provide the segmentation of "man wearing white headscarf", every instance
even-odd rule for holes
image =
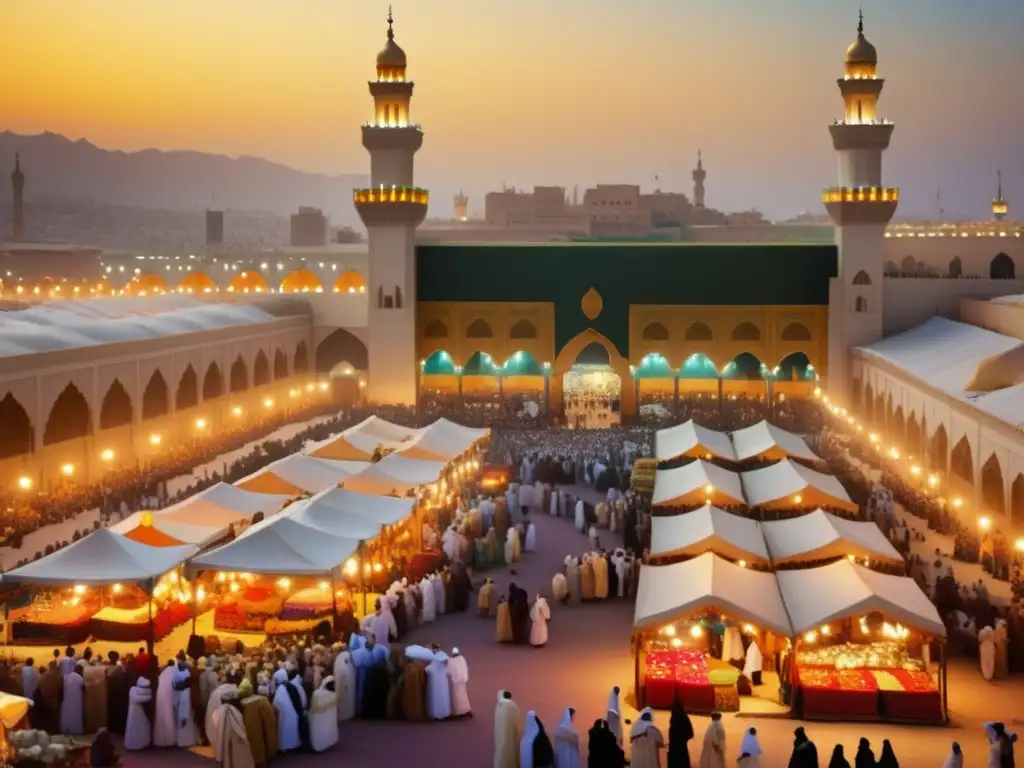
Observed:
[[[583,499],[578,499],[575,505],[574,512],[574,521],[576,530],[581,533],[586,529],[585,512]]]
[[[376,643],[386,646],[393,639],[397,639],[398,635],[397,625],[387,597],[376,599],[375,612],[366,617],[362,623],[362,630],[371,632]]]
[[[124,740],[124,746],[126,750],[140,750],[149,747],[152,742],[152,727],[146,712],[146,707],[154,700],[149,679],[140,676],[133,687],[129,691],[129,703]]]
[[[518,539],[518,532],[514,526],[508,529],[506,536],[506,541],[504,546],[505,562],[510,565],[517,561]]]
[[[738,762],[740,768],[759,768],[762,751],[757,736],[756,728],[750,726],[745,733],[742,740]]]
[[[231,683],[226,683],[216,687],[207,701],[206,712],[204,724],[204,731],[209,744],[216,747],[220,739],[219,729],[220,725],[220,708],[225,699],[230,698],[232,694],[238,696],[238,687]]]
[[[523,736],[520,742],[519,749],[519,768],[534,768],[533,753],[534,743],[540,733],[540,726],[535,712],[531,710],[527,713],[524,725]]]
[[[434,597],[436,610],[438,615],[444,615],[447,610],[447,602],[444,579],[439,572],[432,577],[432,584],[434,591]]]
[[[704,734],[699,764],[699,768],[725,768],[726,733],[719,712],[712,712],[711,720]]]
[[[443,720],[452,716],[452,703],[447,670],[448,656],[436,650],[432,659],[426,666],[426,710],[428,718],[435,720]]]
[[[552,578],[552,594],[554,599],[558,602],[564,604],[568,603],[570,597],[568,583],[565,575],[560,572],[556,572]]]
[[[622,746],[622,735],[621,712],[619,699],[620,695],[620,687],[614,686],[610,694],[606,710],[605,719],[607,721],[609,730],[614,736],[620,747]]]
[[[579,736],[574,726],[573,719],[575,712],[574,708],[568,706],[564,712],[554,736],[555,768],[580,768],[580,751]]]
[[[645,708],[631,728],[630,735],[631,751],[630,764],[631,768],[660,768],[660,751],[665,747],[664,738],[660,731],[653,722],[653,711],[649,708]]]
[[[422,601],[422,622],[425,623],[433,622],[436,617],[436,609],[435,594],[430,578],[425,575],[419,585]]]
[[[523,547],[526,552],[537,552],[537,538],[536,527],[534,523],[530,521],[526,521],[526,528],[525,539]]]
[[[338,742],[339,738],[337,710],[337,697],[335,689],[335,679],[329,675],[312,694],[310,704],[309,723],[311,748],[316,752],[323,752]]]
[[[450,683],[451,712],[453,717],[463,717],[473,714],[467,688],[469,678],[468,665],[458,648],[452,648],[452,657],[448,660],[447,671]]]
[[[979,649],[981,671],[983,676],[986,681],[992,681],[995,670],[995,639],[993,627],[986,626],[978,633]]]
[[[278,750],[285,752],[295,750],[302,746],[300,723],[303,714],[301,700],[288,681],[288,672],[282,667],[274,673],[273,680],[276,688],[272,703],[277,716],[278,736]]]
[[[521,732],[520,712],[509,691],[499,691],[494,719],[495,726],[495,748],[493,768],[519,768],[519,751]]]
[[[346,721],[355,717],[356,709],[356,703],[357,683],[356,670],[352,663],[348,650],[339,652],[334,662],[333,671],[337,704],[337,721]]]
[[[534,647],[542,647],[548,642],[548,631],[547,624],[551,617],[550,609],[546,599],[538,594],[530,613],[531,624],[530,639],[530,644]]]
[[[742,673],[753,686],[761,685],[762,681],[762,674],[763,656],[756,639],[752,639],[747,648],[745,662]]]

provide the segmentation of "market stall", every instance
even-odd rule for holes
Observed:
[[[703,458],[709,460],[713,458],[733,462],[737,460],[735,450],[728,434],[709,429],[698,424],[691,419],[685,423],[657,431],[655,437],[655,457],[660,462],[671,461],[682,458]]]
[[[719,507],[747,506],[739,474],[729,471],[703,460],[699,459],[679,467],[656,471],[652,504],[655,508],[696,507],[709,503]]]
[[[135,513],[109,529],[133,540],[153,547],[179,546],[186,544],[192,544],[202,547],[215,542],[227,535],[230,529],[222,526],[206,526],[174,522],[156,515],[152,512],[147,511]]]
[[[154,512],[154,516],[167,522],[221,528],[226,531],[231,525],[246,524],[259,512],[268,517],[280,511],[294,496],[290,494],[270,494],[254,492],[222,482],[214,485],[176,504]]]
[[[762,421],[749,427],[734,431],[731,435],[736,458],[740,462],[756,459],[767,460],[777,460],[792,458],[815,463],[823,463],[823,459],[811,450],[803,438],[771,424],[767,421]]]
[[[485,428],[472,428],[463,426],[442,418],[421,430],[397,448],[396,452],[408,458],[432,461],[448,462],[467,453],[489,436],[489,430]]]
[[[853,514],[859,511],[858,505],[853,502],[839,480],[833,476],[820,473],[794,461],[783,459],[777,463],[760,469],[741,473],[743,491],[749,504],[763,509],[790,512],[808,511],[823,507],[840,510]]]
[[[810,719],[887,719],[919,722],[943,722],[946,718],[945,628],[933,604],[912,578],[881,574],[844,559],[820,568],[777,572],[778,583],[797,638],[793,658],[788,660],[787,685],[791,691],[790,702],[799,716]],[[932,659],[932,644],[937,645],[940,657],[937,664]]]
[[[776,567],[807,563],[814,563],[846,558],[902,570],[906,566],[903,558],[875,522],[849,520],[826,512],[820,509],[800,517],[761,523],[761,530],[769,552]]]
[[[377,455],[395,450],[405,441],[416,435],[419,430],[394,424],[378,417],[372,415],[360,423],[309,447],[303,452],[310,456],[326,459],[352,461],[370,461]]]
[[[387,496],[405,496],[419,487],[433,485],[442,479],[446,466],[444,462],[414,459],[395,453],[385,457],[378,462],[367,465],[364,470],[343,480],[342,487],[346,490],[364,494]]]
[[[740,687],[749,693],[752,680],[741,683],[741,670],[750,642],[757,642],[763,658],[772,660],[775,647],[784,645],[792,630],[774,575],[735,565],[709,552],[690,560],[669,565],[645,565],[641,567],[634,619],[635,688],[639,706],[669,707],[677,696],[690,712],[733,711],[740,709]]]
[[[372,465],[366,462],[321,459],[296,453],[274,462],[234,484],[237,488],[259,493],[289,496],[293,498],[306,494],[313,494],[334,487]]]
[[[654,516],[651,521],[651,544],[649,557],[652,564],[699,556],[709,551],[745,566],[766,569],[771,568],[771,562],[759,522],[715,508],[709,504],[695,510],[682,514],[668,516]]]

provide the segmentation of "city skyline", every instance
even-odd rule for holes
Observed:
[[[820,189],[835,182],[835,161],[826,127],[842,112],[834,80],[841,75],[843,52],[855,37],[858,3],[844,2],[825,8],[795,0],[765,10],[750,0],[718,4],[674,4],[653,0],[639,9],[570,0],[552,8],[537,1],[480,9],[461,0],[438,0],[427,14],[420,6],[395,4],[396,38],[409,55],[409,75],[418,85],[411,118],[426,130],[416,180],[433,191],[432,215],[444,215],[459,188],[470,194],[473,211],[482,211],[482,193],[508,186],[632,183],[690,194],[697,148],[704,150],[709,206],[731,211],[757,207],[771,217],[821,212]],[[187,149],[231,155],[253,155],[315,173],[359,173],[368,169],[358,129],[373,113],[365,82],[373,77],[373,59],[385,40],[387,2],[341,9],[325,0],[311,0],[286,7],[263,1],[243,3],[228,0],[208,9],[191,0],[148,10],[144,17],[127,15],[120,0],[80,4],[45,0],[7,9],[9,28],[20,31],[0,54],[0,67],[23,74],[0,83],[0,100],[9,105],[5,128],[22,134],[49,130],[111,149]],[[937,216],[939,188],[945,213],[986,218],[1000,168],[1011,210],[1024,185],[1024,153],[1014,140],[1024,128],[1024,104],[1004,97],[998,79],[1024,65],[1015,39],[1024,28],[1024,6],[1011,0],[992,0],[981,10],[948,0],[914,0],[893,8],[874,0],[864,3],[866,35],[879,50],[883,116],[897,123],[884,181],[902,188],[902,216]]]

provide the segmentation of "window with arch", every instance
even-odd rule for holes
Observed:
[[[905,275],[914,275],[917,271],[917,262],[912,255],[907,255],[902,261],[900,267],[901,273]]]
[[[448,337],[448,329],[444,322],[438,319],[431,319],[426,324],[424,328],[424,337],[430,339],[443,339]]]
[[[810,341],[812,337],[809,329],[803,323],[797,322],[790,322],[783,330],[781,336],[781,340],[786,341]]]
[[[651,322],[645,326],[642,332],[642,339],[649,341],[668,341],[669,337],[669,332],[665,325],[659,322]]]
[[[990,264],[990,279],[1015,279],[1015,262],[1008,254],[1001,252],[994,257]]]
[[[709,326],[701,322],[695,322],[687,328],[685,335],[686,341],[711,341],[713,338],[713,333]]]
[[[743,322],[734,329],[731,337],[733,341],[761,341],[761,333],[757,326],[750,322]]]
[[[490,325],[484,319],[477,319],[468,326],[466,332],[466,338],[473,339],[486,339],[493,338],[493,332]]]
[[[950,278],[960,278],[963,274],[962,259],[958,256],[952,259],[949,264],[947,276]]]
[[[855,276],[853,280],[853,285],[868,286],[873,285],[869,275],[864,270],[860,270]]]
[[[509,334],[509,339],[533,339],[537,338],[537,329],[533,323],[525,319],[521,319],[514,324],[511,328]]]
[[[858,313],[866,313],[868,310],[867,300],[864,296],[859,296],[855,298],[854,311]]]

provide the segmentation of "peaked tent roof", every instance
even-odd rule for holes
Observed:
[[[343,486],[345,490],[366,494],[385,496],[404,496],[411,490],[421,486],[433,484],[440,479],[444,471],[445,464],[441,462],[411,459],[394,452],[376,463],[369,464],[363,471],[344,480]]]
[[[658,461],[667,461],[684,456],[691,456],[695,458],[703,458],[707,455],[729,461],[736,461],[736,452],[728,435],[702,426],[691,419],[685,423],[657,431],[655,438],[655,456]]]
[[[170,546],[186,544],[202,546],[216,540],[226,534],[230,525],[206,525],[182,523],[162,517],[155,512],[141,511],[133,514],[110,528],[114,532],[150,546]]]
[[[293,496],[287,495],[257,493],[221,482],[167,508],[153,512],[154,518],[162,522],[225,529],[233,523],[248,522],[258,511],[268,515],[278,513]]]
[[[306,493],[314,494],[332,487],[336,487],[345,479],[371,466],[367,462],[332,460],[323,459],[296,453],[283,458],[268,465],[255,473],[235,483],[236,487],[260,493],[281,494],[296,496]]]
[[[5,583],[72,584],[101,585],[122,582],[140,582],[162,575],[195,554],[197,546],[151,547],[106,529],[101,528],[66,547],[38,560],[4,574],[2,578]]]
[[[466,452],[489,434],[489,429],[466,427],[442,418],[420,431],[398,448],[397,452],[411,459],[448,462]]]
[[[821,458],[811,450],[803,438],[773,425],[764,420],[756,424],[733,432],[732,439],[737,460],[744,461],[754,458],[779,459],[790,457],[815,462],[822,462]]]
[[[868,558],[902,566],[905,560],[887,538],[876,523],[847,520],[819,509],[809,514],[797,518],[762,523],[761,528],[767,548],[776,564],[816,561],[852,555],[861,558]]]
[[[350,503],[347,509],[340,505],[341,499],[337,500],[338,504],[333,503],[326,494],[332,494],[333,490],[298,502],[289,507],[284,515],[292,520],[333,535],[359,540],[366,540],[374,538],[380,534],[384,524],[377,519],[359,512],[358,503]],[[359,496],[371,499],[386,498],[349,493],[353,496]],[[411,512],[412,500],[408,500],[407,506]],[[391,501],[404,501],[399,499],[387,499]]]
[[[656,471],[652,502],[654,506],[680,506],[694,503],[701,504],[709,501],[713,503],[729,503],[746,505],[740,475],[699,459],[687,464],[673,469]]]
[[[407,519],[414,511],[415,503],[413,499],[360,493],[342,489],[330,489],[319,494],[311,499],[336,511],[338,516],[356,515],[376,522],[380,525],[393,525]]]
[[[831,621],[858,616],[876,611],[907,626],[938,637],[946,637],[946,629],[935,607],[913,578],[881,574],[843,559],[827,566],[804,570],[781,571],[775,574],[793,625],[794,635],[799,635]]]
[[[792,636],[792,630],[775,574],[740,567],[724,560],[710,552],[687,561],[663,566],[642,565],[640,572],[634,619],[634,631],[654,629],[668,622],[714,608],[786,637]]]
[[[652,516],[651,547],[650,554],[651,558],[681,555],[697,556],[709,551],[732,560],[744,560],[753,564],[770,565],[769,553],[758,522],[730,513],[709,505],[678,516]]]
[[[358,549],[359,541],[335,535],[299,522],[285,515],[280,515],[263,521],[249,528],[234,540],[192,559],[192,566],[201,569],[289,575],[313,575],[326,573],[349,558]]]
[[[362,461],[369,461],[378,447],[386,449],[395,449],[405,441],[415,436],[419,430],[395,424],[375,416],[370,416],[362,422],[324,440],[306,447],[305,454],[319,458],[339,460]]]
[[[751,506],[790,508],[829,506],[856,512],[859,508],[851,500],[845,489],[837,478],[810,469],[798,463],[786,459],[767,467],[742,473],[742,485],[747,499]],[[795,499],[798,494],[801,498],[799,502]]]

